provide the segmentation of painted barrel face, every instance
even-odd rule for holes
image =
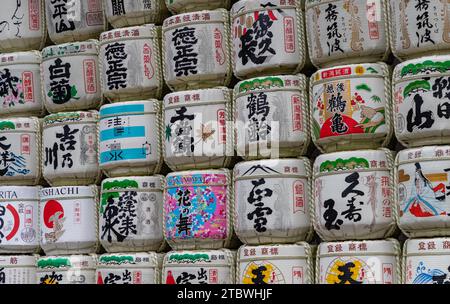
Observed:
[[[234,103],[236,139],[235,138],[237,154],[247,159],[263,158],[296,157],[305,153],[310,139],[309,132],[309,113],[307,97],[306,77],[300,74],[295,76],[271,76],[254,78],[239,82],[234,89]]]
[[[396,181],[395,185],[397,206],[399,209],[399,226],[409,237],[421,237],[446,236],[450,231],[450,198],[448,198],[448,192],[450,165],[450,146],[427,146],[427,147],[407,149],[399,152],[396,159]]]
[[[166,254],[164,258],[162,274],[162,284],[234,284],[235,280],[235,262],[234,253],[227,249],[221,249],[219,250],[207,250],[185,251],[172,251]]]
[[[64,1],[45,1],[46,20],[48,31],[50,38],[55,44],[59,44],[69,42],[82,41],[90,39],[96,39],[102,31],[104,31],[106,26],[104,18],[102,0],[79,0],[74,2]]]
[[[35,185],[39,183],[41,177],[40,160],[40,147],[41,143],[40,124],[38,119],[34,117],[28,118],[10,118],[0,119],[0,155],[4,156],[0,164],[0,183],[3,185],[11,184],[18,185]]]
[[[152,24],[150,23],[160,24],[168,15],[168,11],[166,6],[164,0],[125,0],[123,1],[109,0],[104,1],[105,9],[105,15],[110,24],[115,28],[120,28],[145,24]]]
[[[424,57],[404,62],[397,65],[394,70],[393,79],[393,89],[395,133],[399,141],[405,146],[410,147],[439,144],[449,144],[450,106],[448,99],[450,95],[450,87],[448,84],[450,80],[450,56],[446,55],[444,56],[434,56]]]
[[[342,0],[335,1],[317,0],[306,0],[306,27],[308,38],[309,53],[311,60],[316,66],[323,67],[332,65],[359,62],[373,62],[385,60],[389,54],[389,43],[388,10],[387,3],[390,1],[382,0],[352,0],[348,1]]]
[[[163,221],[162,217],[163,201],[163,176],[157,175],[156,176],[140,177],[133,176],[129,177],[111,178],[103,180],[101,188],[101,199],[99,213],[99,238],[103,247],[109,252],[147,251],[160,249],[164,242],[163,235]]]
[[[331,242],[323,242],[318,246],[317,260],[319,272],[316,275],[316,284],[401,284],[401,279],[400,266],[401,262],[400,253],[400,246],[397,240],[392,239],[387,240],[365,241]]]
[[[43,168],[43,176],[52,186],[73,185],[83,185],[91,183],[96,183],[100,176],[100,172],[98,162],[98,151],[97,132],[99,115],[97,111],[81,112],[66,112],[49,115],[45,117],[43,122],[41,163]]]
[[[314,143],[322,150],[326,152],[331,152],[351,149],[370,149],[384,146],[389,142],[391,134],[391,119],[389,103],[391,94],[390,77],[388,67],[385,63],[374,63],[372,64],[355,64],[319,70],[312,75],[310,85],[311,131]]]
[[[34,50],[40,50],[44,45],[46,41],[46,28],[44,6],[45,0],[30,0],[28,1],[3,1],[0,13],[0,19],[3,24],[8,24],[2,30],[0,34],[0,53]]]
[[[237,260],[237,284],[311,284],[314,282],[313,271],[313,264],[310,246],[306,243],[298,243],[291,245],[271,245],[249,246],[245,245],[239,248]]]
[[[40,193],[40,221],[41,247],[47,255],[58,254],[74,254],[95,253],[98,246],[98,216],[97,212],[98,202],[98,193],[97,186],[93,185],[91,186],[68,186],[47,188],[43,188]]]
[[[403,60],[433,53],[447,53],[450,49],[450,2],[443,0],[434,0],[422,2],[418,1],[399,0],[397,1],[389,1],[390,5],[391,41],[391,48],[395,56]]]
[[[231,203],[232,197],[232,193],[231,172],[225,168],[219,170],[185,171],[167,174],[165,188],[164,215],[164,229],[165,239],[174,250],[189,249],[215,249],[227,247],[230,242],[232,234],[232,207]]]
[[[301,70],[305,64],[307,56],[306,39],[304,25],[304,14],[301,7],[301,1],[297,0],[256,0],[242,0],[235,3],[231,9],[231,24],[233,52],[233,69],[235,76],[242,79],[251,77],[278,74],[294,74]]]
[[[161,62],[160,40],[161,40],[160,28],[152,24],[145,24],[147,25],[123,28],[105,32],[100,35],[100,62],[102,95],[112,102],[147,99],[152,98],[160,98],[162,93],[163,81]]]
[[[40,72],[41,54],[37,51],[29,51],[27,52],[20,52],[4,54],[0,54],[0,72],[3,85],[0,91],[0,100],[1,106],[0,115],[3,116],[22,116],[34,115],[39,116],[44,113],[44,104],[41,92],[41,79]]]
[[[0,258],[0,284],[35,284],[36,280],[36,266],[37,256],[18,255],[14,255],[6,256],[2,255]]]
[[[0,253],[29,253],[38,252],[39,248],[39,193],[40,187],[22,186],[0,186]]]
[[[203,169],[228,167],[233,153],[232,131],[227,123],[232,121],[231,91],[224,87],[219,88],[185,91],[168,94],[164,99],[164,158],[169,167],[174,170]]]
[[[374,239],[387,237],[393,233],[396,226],[396,209],[394,205],[393,157],[390,151],[383,149],[377,150],[365,150],[333,153],[320,155],[314,163],[314,190],[315,210],[314,223],[315,229],[322,238],[327,241],[336,240]]]
[[[306,240],[311,232],[312,226],[310,219],[310,185],[311,171],[309,159],[303,158],[301,159],[278,159],[243,162],[238,163],[234,169],[234,226],[236,234],[243,243],[257,245],[271,243],[289,243]]]
[[[96,280],[97,284],[159,284],[161,272],[162,254],[158,254],[153,252],[140,252],[138,253],[126,253],[104,254],[99,256],[98,258],[96,270]]]
[[[100,110],[100,167],[108,176],[113,177],[136,175],[150,175],[158,173],[162,164],[161,140],[160,135],[160,102],[156,100],[143,100],[145,101],[122,102],[102,106]]]
[[[203,10],[213,10],[221,8],[229,9],[230,7],[231,0],[164,0],[169,10],[175,14]]]
[[[164,74],[166,83],[173,91],[194,89],[218,86],[226,86],[230,83],[232,71],[231,68],[231,56],[229,21],[229,13],[224,9],[220,9],[213,11],[202,11],[191,13],[187,13],[170,17],[165,20],[162,28],[163,34],[163,50]]]
[[[50,113],[67,111],[95,109],[100,105],[101,99],[100,78],[98,64],[98,40],[90,40],[83,42],[68,43],[44,48],[42,52],[42,63],[41,67],[44,99],[46,108]]]
[[[428,238],[426,239],[410,239],[405,242],[404,247],[404,255],[403,282],[405,284],[450,284],[450,238]]]
[[[69,255],[67,256],[47,256],[39,258],[37,262],[37,277],[36,284],[42,284],[52,285],[57,284],[95,284],[95,279],[96,255]]]

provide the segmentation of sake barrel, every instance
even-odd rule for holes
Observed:
[[[340,0],[336,1],[318,0],[306,0],[306,26],[309,51],[309,55],[313,64],[319,67],[326,67],[337,65],[352,63],[385,61],[390,54],[389,37],[390,36],[388,18],[388,0]]]
[[[305,154],[310,141],[309,128],[309,111],[308,107],[306,77],[300,74],[296,76],[274,76],[260,77],[242,81],[237,84],[234,89],[234,108],[236,137],[235,141],[237,154],[248,160],[262,158],[296,157]]]
[[[403,284],[450,284],[450,238],[427,238],[425,239],[410,239],[405,242],[403,250]]]
[[[229,247],[233,233],[232,226],[232,205],[233,195],[231,173],[228,169],[216,169],[218,170],[185,171],[170,173],[166,176],[165,189],[164,214],[164,237],[173,250],[194,249],[215,249]]]
[[[40,187],[36,186],[0,186],[0,253],[33,253],[39,251],[39,234],[38,230],[39,224],[38,220],[39,212],[39,193]]]
[[[163,84],[163,78],[161,64],[161,51],[160,46],[161,36],[161,32],[160,28],[152,24],[147,24],[142,26],[130,27],[118,29],[102,33],[100,37],[100,63],[102,95],[112,102],[132,100],[137,100],[153,98],[160,98],[162,94]]]
[[[254,246],[245,245],[239,248],[237,262],[237,284],[314,284],[314,269],[311,249],[309,245],[304,242],[294,244],[278,244]]]
[[[184,251],[172,251],[166,254],[164,258],[162,274],[162,284],[235,284],[235,254],[231,251],[227,249],[220,249],[218,250],[206,250]]]
[[[444,236],[450,235],[450,198],[447,198],[449,185],[450,159],[450,146],[428,146],[403,150],[398,153],[396,159],[396,180],[395,184],[397,208],[399,209],[399,227],[410,237],[421,237]]]
[[[201,10],[214,10],[220,8],[230,9],[231,0],[173,0],[164,0],[168,8],[173,14],[196,11]]]
[[[316,264],[316,284],[401,284],[401,260],[400,256],[401,252],[399,241],[392,239],[386,240],[331,242],[324,242],[319,245],[318,250]]]
[[[448,100],[450,93],[449,78],[450,80],[450,55],[443,56],[433,56],[425,57],[403,62],[395,67],[393,77],[393,95],[395,126],[395,133],[397,138],[404,146],[411,147],[440,144],[450,144],[450,133],[449,129],[450,125],[450,104]]]
[[[164,114],[164,158],[166,163],[172,170],[203,169],[228,167],[234,154],[233,138],[233,131],[229,124],[233,121],[231,91],[225,87],[218,88],[176,92],[166,95],[164,99]]]
[[[45,105],[46,109],[52,113],[56,112],[82,110],[94,109],[98,107],[101,101],[100,77],[98,66],[98,40],[90,40],[83,42],[77,42],[51,46],[44,48],[41,54],[43,58],[41,68],[41,72]]]
[[[312,221],[310,221],[310,201],[312,194],[310,185],[311,175],[311,165],[307,157],[298,159],[275,159],[256,161],[240,162],[234,168],[234,230],[242,243],[255,245],[273,243],[290,243],[307,240],[312,236]]]
[[[318,156],[314,164],[314,228],[323,240],[329,241],[334,240],[376,239],[389,237],[396,228],[397,211],[394,204],[394,189],[393,170],[394,164],[393,157],[390,151],[383,149],[377,150],[366,150],[330,153]]]
[[[98,259],[96,269],[96,280],[97,284],[160,284],[161,276],[161,269],[162,255],[152,252],[140,252],[138,253],[126,253],[104,254],[99,256]]]
[[[101,188],[101,198],[99,216],[99,238],[103,247],[109,252],[154,251],[160,249],[164,242],[163,235],[163,221],[162,217],[163,199],[163,176],[157,175],[156,176],[111,178],[103,180]]]
[[[162,150],[160,134],[161,134],[160,102],[156,100],[145,100],[141,101],[124,102],[105,105],[100,108],[100,168],[109,176],[114,177],[140,175],[150,175],[158,173],[162,164]]]
[[[429,54],[436,54],[440,53],[447,54],[450,50],[450,3],[445,0],[413,1],[406,0],[399,0],[395,1],[389,1],[390,5],[390,15],[391,45],[392,51],[397,58],[404,60],[414,58]]]
[[[82,111],[78,112],[66,112],[48,115],[43,119],[42,150],[41,162],[43,169],[43,177],[53,186],[85,185],[91,183],[96,183],[100,177],[100,172],[98,164],[98,160],[97,125],[99,116],[97,111]]]
[[[47,188],[43,188],[40,193],[40,214],[41,246],[46,255],[74,254],[95,253],[98,248],[98,216],[97,212],[98,200],[98,190],[96,185],[89,186],[67,186]]]
[[[229,23],[229,13],[224,9],[219,9],[214,11],[201,11],[173,16],[166,19],[163,25],[163,44],[164,76],[166,84],[174,91],[221,86],[228,86],[231,80],[232,73],[230,32]]]
[[[0,183],[3,185],[38,185],[41,178],[40,157],[41,150],[40,148],[41,144],[40,123],[37,117],[32,117],[28,118],[9,118],[0,119],[0,153],[1,157],[0,166]]]
[[[27,255],[12,255],[8,256],[2,255],[0,258],[0,284],[35,284],[36,280],[36,266],[37,256]]]
[[[242,0],[235,3],[231,9],[231,24],[233,52],[233,70],[236,77],[243,79],[252,77],[279,74],[294,74],[299,72],[304,66],[307,61],[308,53],[306,45],[306,39],[304,21],[304,0]]]
[[[49,37],[56,44],[94,39],[98,38],[99,34],[106,29],[107,24],[106,24],[104,19],[102,0],[91,0],[63,1],[45,1],[46,19]]]
[[[163,21],[169,14],[168,10],[165,4],[164,0],[127,0],[123,1],[109,0],[104,1],[105,9],[105,14],[108,21],[115,28],[120,28],[152,23],[161,24]]]
[[[369,63],[367,64],[355,64],[319,70],[311,76],[310,87],[311,130],[313,141],[320,150],[327,152],[361,149],[372,149],[387,145],[391,138],[392,132],[390,100],[391,96],[390,75],[387,64],[381,63]]]
[[[0,12],[0,19],[2,23],[2,30],[0,34],[0,53],[34,50],[40,50],[46,43],[47,32],[45,20],[44,4],[45,0],[31,0],[27,1],[7,0],[2,2],[2,9]]]
[[[41,54],[37,51],[31,51],[27,52],[20,52],[4,54],[0,54],[0,99],[1,105],[0,116],[25,116],[32,115],[41,116],[45,112],[41,89],[40,65],[41,61]]]
[[[65,256],[50,256],[40,257],[37,262],[37,284],[46,284],[50,285],[57,284],[95,284],[96,255],[67,255]]]

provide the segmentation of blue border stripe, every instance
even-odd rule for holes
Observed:
[[[117,161],[125,160],[142,159],[146,159],[145,149],[141,148],[132,148],[130,149],[114,150],[103,152],[101,153],[100,157],[100,161],[102,164]]]
[[[119,115],[124,113],[135,112],[144,112],[144,104],[135,104],[131,105],[126,105],[114,106],[101,109],[100,110],[100,116],[113,115]]]
[[[100,133],[100,141],[104,141],[121,138],[141,137],[145,137],[145,127],[143,126],[137,126],[133,127],[124,127],[114,128],[103,130]],[[118,130],[121,129],[120,131]]]

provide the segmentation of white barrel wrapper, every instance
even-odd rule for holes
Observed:
[[[163,80],[161,60],[161,28],[152,24],[118,29],[102,33],[100,36],[100,69],[102,92],[105,97],[112,102],[147,99],[152,98],[160,98],[162,94],[163,84]]]
[[[0,186],[0,253],[31,253],[38,252],[39,248],[39,193],[40,187],[20,186]]]
[[[394,187],[393,172],[394,164],[393,157],[390,151],[385,149],[366,150],[330,153],[321,155],[316,158],[314,165],[314,228],[323,240],[329,241],[333,240],[370,239],[385,238],[391,235],[396,227],[397,212],[394,203]]]
[[[36,267],[37,255],[30,256],[26,255],[12,255],[8,256],[2,255],[0,258],[0,284],[36,284]]]
[[[254,78],[239,82],[234,88],[233,103],[235,120],[236,148],[238,155],[247,159],[289,157],[296,157],[304,154],[310,141],[309,128],[309,112],[306,79],[304,75],[299,74],[295,76],[271,76]]]
[[[234,152],[232,136],[233,132],[230,125],[233,120],[231,95],[231,91],[223,86],[219,88],[185,91],[168,94],[164,99],[164,111],[163,115],[164,123],[164,159],[168,166],[174,170],[204,169],[228,167]]]
[[[203,10],[212,10],[220,8],[230,9],[231,0],[165,0],[166,4],[168,8],[173,14],[189,12]]]
[[[164,0],[124,0],[120,1],[114,0],[104,0],[106,18],[114,28],[121,28],[131,26],[135,26],[143,24],[148,24],[152,23],[161,24],[164,19],[168,16],[168,11]]]
[[[40,233],[41,247],[47,255],[58,254],[74,254],[95,253],[98,247],[98,190],[96,185],[90,186],[68,186],[48,188],[43,188],[40,193]]]
[[[98,64],[98,40],[88,40],[90,41],[69,43],[54,46],[50,46],[43,49],[42,54],[41,74],[43,87],[43,95],[46,109],[52,113],[56,112],[93,109],[97,108],[101,101],[101,97],[100,78]]]
[[[159,175],[144,177],[135,177],[137,176],[104,179],[101,188],[101,197],[99,215],[99,238],[103,247],[109,252],[152,251],[160,250],[164,242],[163,235],[163,220],[162,216],[163,204],[163,187],[164,177]]]
[[[59,284],[95,284],[95,270],[97,257],[94,255],[71,255],[67,256],[47,256],[39,258],[37,262],[37,277],[36,284],[46,284],[50,285]]]
[[[104,254],[98,257],[96,269],[96,284],[160,284],[161,276],[161,271],[163,255],[152,252],[141,252],[137,253],[126,253]]]
[[[171,251],[165,255],[164,260],[162,274],[162,284],[235,284],[235,253],[227,249],[220,249],[218,250],[175,251]]]
[[[314,273],[313,260],[311,248],[306,242],[302,242],[294,244],[281,244],[250,246],[245,245],[239,248],[237,255],[237,261],[236,284],[310,284],[314,283]]]
[[[238,163],[234,169],[234,226],[236,234],[243,243],[255,245],[273,243],[290,243],[309,239],[312,232],[312,221],[310,221],[311,178],[311,164],[307,158],[299,159],[277,159],[243,162]]]
[[[224,9],[219,9],[214,11],[201,11],[173,16],[165,20],[162,28],[163,34],[163,53],[164,75],[166,83],[173,91],[212,87],[215,86],[228,86],[230,82],[232,74],[230,33],[229,24],[229,13]]]
[[[0,93],[0,116],[22,116],[34,115],[39,116],[45,113],[43,98],[42,98],[40,69],[41,55],[39,51],[29,51],[27,52],[21,52],[2,54],[0,56],[0,75],[3,84]]]
[[[105,105],[100,108],[100,142],[99,161],[101,169],[110,177],[116,177],[138,175],[152,175],[158,173],[161,167],[163,161],[161,139],[161,129],[162,131],[161,119],[160,102],[156,100],[145,100],[141,101],[124,102]]]
[[[75,185],[84,185],[97,182],[100,177],[100,172],[98,162],[98,144],[97,139],[99,115],[97,111],[84,111],[82,112],[66,112],[49,115],[45,117],[43,122],[41,163],[43,168],[43,176],[52,186]]]
[[[0,119],[0,153],[3,157],[0,163],[0,183],[3,185],[37,185],[41,179],[40,156],[41,151],[40,148],[41,144],[40,123],[37,117],[32,117],[28,118],[11,118]]]
[[[388,239],[386,240],[364,241],[330,242],[324,242],[319,245],[316,260],[316,284],[401,284],[401,250],[399,242],[394,239]]]

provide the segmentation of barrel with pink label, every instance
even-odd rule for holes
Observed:
[[[386,146],[390,141],[393,131],[390,102],[391,96],[390,72],[386,63],[375,63],[355,64],[319,70],[311,76],[310,85],[311,131],[314,142],[319,149],[326,152],[330,152],[354,149],[372,149]]]
[[[97,257],[93,255],[75,255],[53,256],[42,256],[37,261],[37,270],[36,283],[44,285],[75,284],[95,284],[95,273]]]
[[[0,55],[0,76],[4,84],[0,92],[0,116],[25,116],[32,115],[41,116],[45,112],[41,89],[41,79],[40,74],[41,54],[37,51],[30,51],[26,52],[6,53]]]
[[[226,169],[220,169],[216,170],[188,171],[169,173],[166,178],[165,189],[164,214],[164,237],[173,250],[194,249],[215,249],[229,247],[233,233],[232,224],[232,208],[233,192],[232,187],[231,172]]]
[[[95,253],[98,248],[98,190],[96,185],[89,186],[67,186],[47,188],[43,188],[40,192],[40,236],[41,246],[46,255],[58,254],[74,254]]]
[[[98,40],[91,40],[83,42],[78,42],[49,46],[43,49],[42,54],[41,75],[42,79],[44,100],[46,109],[52,113],[57,112],[79,110],[97,109],[101,102],[100,78],[98,66]]]
[[[40,187],[36,186],[0,186],[0,253],[4,254],[13,253],[34,253],[39,251],[39,193]]]
[[[323,154],[317,157],[314,164],[314,226],[316,231],[322,239],[327,241],[338,240],[372,239],[385,238],[393,234],[396,228],[397,210],[394,204],[394,180],[393,176],[394,162],[392,152],[385,149],[377,150],[363,150]]]
[[[189,12],[201,10],[213,10],[221,8],[230,9],[231,0],[164,0],[168,8],[173,14]]]
[[[35,284],[36,280],[36,264],[38,255],[0,255],[0,285],[3,284]]]
[[[112,102],[158,98],[162,97],[163,83],[163,77],[161,61],[161,28],[152,24],[146,24],[146,25],[122,28],[104,32],[100,35],[100,68],[102,93],[105,98]]]
[[[157,24],[161,24],[165,18],[169,15],[169,13],[164,0],[123,0],[119,1],[115,0],[105,0],[104,3],[105,14],[108,21],[114,28],[121,28],[130,26],[134,26],[153,23]]]

